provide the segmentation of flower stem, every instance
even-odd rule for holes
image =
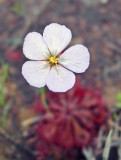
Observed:
[[[45,95],[46,93],[45,87],[44,87],[40,89],[41,98],[44,106],[47,111],[49,114],[52,119],[53,117],[53,115],[49,108],[48,104],[47,103]]]

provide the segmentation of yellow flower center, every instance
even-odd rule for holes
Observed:
[[[49,59],[49,63],[52,65],[56,65],[58,63],[59,59],[59,58],[55,56],[51,56]]]

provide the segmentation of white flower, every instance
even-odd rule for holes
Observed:
[[[56,92],[65,92],[73,87],[75,83],[75,76],[73,72],[78,73],[86,72],[85,71],[89,65],[90,56],[87,48],[84,46],[80,44],[75,45],[71,47],[62,53],[62,52],[67,46],[70,42],[72,37],[71,31],[63,25],[57,24],[58,23],[53,23],[45,27],[44,31],[43,36],[40,34],[36,32],[32,32],[28,34],[25,38],[24,44],[23,47],[23,52],[26,57],[33,61],[28,61],[24,63],[22,69],[22,73],[27,82],[31,85],[39,88],[44,87],[46,84],[50,90]]]

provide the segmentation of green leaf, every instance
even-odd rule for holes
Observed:
[[[117,101],[121,101],[121,92],[119,92],[116,97]]]
[[[4,107],[2,117],[1,124],[3,128],[5,126],[8,113],[11,106],[11,104],[6,104]]]
[[[100,0],[102,4],[103,3],[104,4],[108,3],[108,0]]]
[[[6,80],[8,75],[9,65],[8,64],[4,64],[3,69],[4,67],[4,72],[2,76],[1,74],[2,78],[2,79],[0,87],[0,105],[4,105],[5,103],[5,97],[4,92]]]
[[[23,15],[23,11],[22,11],[21,7],[11,7],[10,10],[20,15]]]
[[[22,4],[18,1],[16,1],[13,7],[10,8],[10,10],[20,15],[23,15],[23,11]]]
[[[121,102],[120,102],[116,104],[116,108],[121,109]]]
[[[116,120],[118,117],[117,113],[114,113],[113,116],[114,119]]]

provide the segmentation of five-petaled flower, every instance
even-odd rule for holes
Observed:
[[[73,87],[75,83],[75,76],[73,72],[77,73],[81,73],[85,71],[88,68],[89,64],[90,56],[87,48],[84,46],[80,44],[75,45],[71,47],[65,51],[64,50],[69,43],[70,43],[72,36],[71,31],[66,26],[55,23],[53,23],[45,27],[44,31],[43,36],[39,33],[35,32],[28,33],[25,39],[23,47],[23,52],[26,57],[33,61],[28,61],[24,63],[22,69],[22,73],[27,82],[31,85],[39,88],[44,87],[46,84],[50,90],[56,92],[65,92]]]

